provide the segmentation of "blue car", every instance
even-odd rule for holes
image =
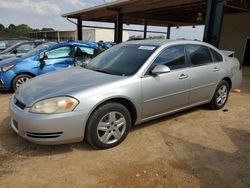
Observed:
[[[75,41],[70,42],[52,43],[46,43],[41,45],[29,52],[25,55],[21,57],[7,59],[0,62],[0,90],[16,90],[22,84],[33,77],[46,73],[76,66],[76,64],[80,65],[84,62],[87,61],[95,56],[99,53],[99,48],[97,43],[93,42]]]

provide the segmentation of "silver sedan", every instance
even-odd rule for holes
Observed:
[[[22,85],[10,99],[11,127],[22,137],[33,142],[41,144],[59,144],[82,141],[84,139],[95,148],[109,148],[120,144],[128,134],[132,126],[169,114],[203,104],[207,104],[214,110],[221,109],[225,104],[229,95],[229,91],[239,87],[242,77],[241,67],[238,60],[208,44],[202,42],[182,40],[143,40],[123,43],[113,47],[96,57],[84,68],[74,68],[44,75],[35,78]]]

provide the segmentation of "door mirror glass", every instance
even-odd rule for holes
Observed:
[[[170,68],[168,66],[162,65],[158,65],[156,66],[155,66],[151,72],[153,75],[156,75],[170,72]]]
[[[46,64],[44,60],[48,57],[47,56],[46,53],[41,53],[39,56],[40,68],[43,69]]]
[[[39,61],[42,61],[46,59],[47,57],[46,53],[40,53],[39,57]]]

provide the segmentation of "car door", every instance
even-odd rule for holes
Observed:
[[[75,59],[72,53],[72,49],[71,46],[61,46],[52,49],[46,52],[45,53],[46,58],[44,59],[45,65],[42,69],[40,73],[41,74],[52,71],[54,71],[67,68],[74,66]]]
[[[186,59],[184,47],[183,45],[178,45],[174,46],[168,47],[162,51],[152,64],[148,72],[142,79],[142,112],[143,119],[152,117],[161,114],[176,110],[183,107],[188,105],[189,93],[190,86],[189,69],[186,63]],[[169,73],[160,74],[156,76],[150,74],[150,70],[157,65],[167,65],[170,69]]]
[[[190,104],[193,104],[207,102],[213,95],[218,82],[219,82],[220,78],[220,70],[221,72],[220,66],[221,62],[217,62],[215,63],[213,62],[213,58],[208,47],[207,46],[190,44],[185,46],[189,63],[191,68],[190,79],[191,85],[190,90],[191,88],[190,95]]]

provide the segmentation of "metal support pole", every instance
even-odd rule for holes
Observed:
[[[77,40],[82,40],[82,20],[78,18],[77,21]]]
[[[114,42],[118,42],[116,41],[117,39],[117,22],[115,22],[114,25]]]
[[[147,37],[147,24],[145,24],[144,27],[144,34],[143,38],[146,39]]]
[[[168,26],[167,29],[167,34],[166,39],[170,39],[171,30],[171,26]]]
[[[60,39],[60,34],[58,30],[57,35],[57,40],[59,43]]]
[[[205,24],[204,36],[203,41],[206,42],[207,42],[217,47],[219,46],[220,38],[221,31],[223,22],[224,10],[225,5],[224,4],[224,0],[208,0],[206,17]]]
[[[115,42],[117,43],[121,43],[123,39],[123,14],[119,13],[117,13],[116,28],[116,38]]]

